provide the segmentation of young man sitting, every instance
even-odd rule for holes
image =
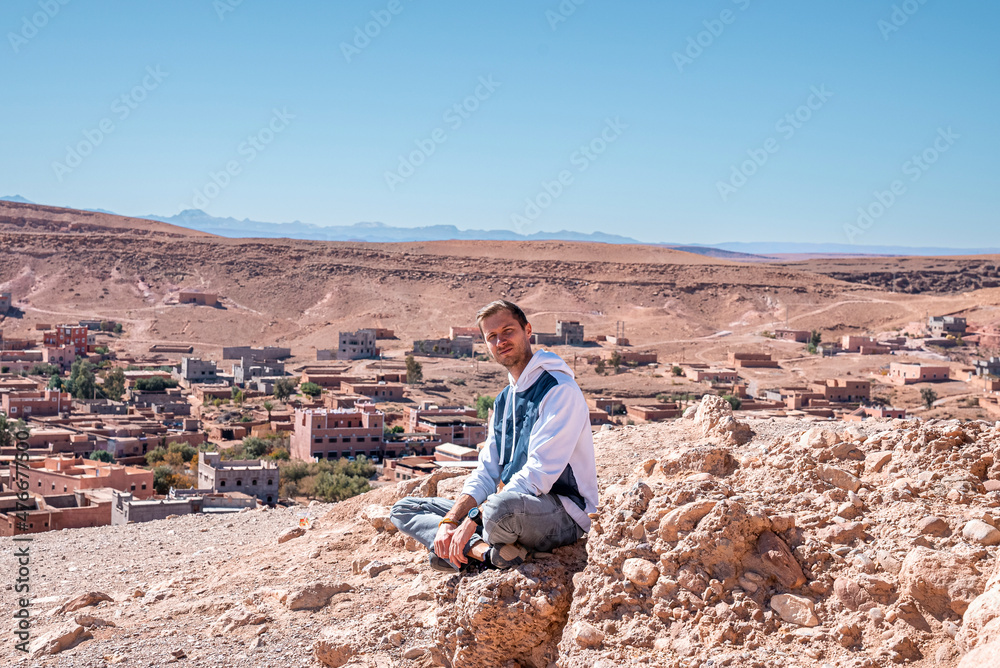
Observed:
[[[530,342],[531,328],[521,308],[507,300],[496,300],[478,311],[477,321],[492,358],[509,370],[509,384],[496,398],[486,444],[480,450],[478,466],[466,482],[458,500],[410,497],[398,501],[391,510],[391,521],[403,533],[416,539],[430,550],[430,565],[437,570],[456,572],[471,558],[497,568],[508,568],[521,564],[529,551],[546,552],[578,541],[590,528],[589,514],[596,512],[598,497],[595,459],[588,407],[571,369],[556,354],[542,350],[532,353]]]

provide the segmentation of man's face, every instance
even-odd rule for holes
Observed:
[[[530,323],[522,327],[509,311],[503,310],[484,319],[480,324],[491,356],[500,364],[509,369],[525,366],[531,357],[530,341],[531,329]]]

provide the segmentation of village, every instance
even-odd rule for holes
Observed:
[[[492,398],[507,383],[503,368],[491,361],[475,323],[450,324],[440,338],[405,341],[378,325],[340,333],[328,348],[303,351],[273,346],[251,347],[235,339],[220,351],[191,345],[156,343],[139,353],[123,344],[128,333],[122,324],[97,316],[84,320],[35,324],[35,336],[0,336],[0,407],[7,425],[0,451],[0,536],[144,522],[193,513],[226,513],[264,506],[304,504],[313,498],[337,501],[370,488],[426,476],[441,468],[472,469],[486,437]],[[743,419],[859,422],[924,416],[1000,419],[1000,356],[1000,327],[969,322],[956,315],[930,316],[901,330],[847,334],[828,340],[821,331],[775,328],[738,336],[723,331],[701,346],[696,342],[668,355],[626,336],[623,322],[613,332],[587,333],[579,320],[555,319],[554,331],[532,333],[532,345],[556,351],[573,369],[588,401],[593,430],[678,419],[706,394],[721,395]],[[188,308],[216,308],[225,297],[200,290],[180,290],[176,302]],[[0,292],[0,316],[16,309],[16,295]],[[17,484],[27,480],[29,500]]]

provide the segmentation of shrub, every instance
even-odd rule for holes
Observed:
[[[741,398],[728,394],[722,396],[722,398],[729,403],[733,410],[737,410],[741,407],[742,403]]]
[[[168,388],[175,388],[178,384],[178,380],[171,378],[165,378],[161,376],[155,376],[148,378],[140,378],[135,383],[136,390],[143,392],[162,392]]]
[[[145,456],[145,458],[147,465],[152,466],[163,461],[167,453],[167,449],[161,446],[148,452]]]
[[[101,449],[102,450],[97,450],[91,453],[89,457],[90,460],[99,461],[103,462],[110,463],[114,462],[114,458],[111,453],[105,450]]]
[[[671,367],[671,371],[672,375],[676,377],[683,375],[683,371],[682,367],[675,365]]]
[[[475,404],[477,415],[480,419],[487,419],[489,412],[494,406],[495,398],[487,395],[477,396],[475,400]]]
[[[307,382],[301,384],[299,388],[300,392],[304,394],[308,395],[312,397],[318,397],[322,392],[322,388],[317,384],[311,382]]]

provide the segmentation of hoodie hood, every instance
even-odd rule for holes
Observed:
[[[576,377],[574,372],[561,357],[550,351],[540,349],[535,351],[531,359],[517,381],[508,373],[509,383],[515,391],[521,392],[531,387],[539,377],[543,371],[563,373],[572,378]]]

